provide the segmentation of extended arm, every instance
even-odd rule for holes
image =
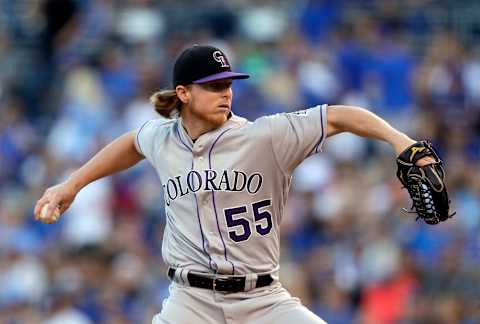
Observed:
[[[394,128],[384,120],[369,111],[359,107],[338,105],[333,105],[327,107],[327,137],[343,132],[349,132],[359,136],[377,139],[384,141],[391,144],[398,156],[404,149],[416,142],[408,136]]]
[[[138,153],[135,147],[135,132],[131,132],[123,135],[116,139],[101,150],[91,159],[79,169],[71,175],[68,181],[72,182],[77,191],[81,190],[83,187],[96,180],[124,170],[129,168],[136,164],[144,158],[144,156]]]
[[[445,174],[442,161],[428,141],[416,142],[403,133],[390,126],[387,122],[374,114],[360,107],[340,106],[329,106],[327,110],[327,137],[343,132],[350,132],[360,136],[382,140],[392,145],[397,154],[397,176],[412,198],[414,212],[428,224],[434,225],[446,220],[456,213],[449,213],[450,203],[444,180]]]
[[[58,205],[62,214],[67,209],[73,201],[76,195],[83,187],[96,180],[129,168],[136,164],[145,157],[138,153],[135,147],[135,132],[129,132],[116,139],[101,150],[91,159],[75,172],[64,182],[46,190],[42,197],[38,201],[35,207],[34,213],[36,218],[48,223],[53,222],[49,217],[40,219],[40,212],[45,204],[49,204],[48,215],[52,215],[54,208]]]

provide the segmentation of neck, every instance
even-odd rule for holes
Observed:
[[[190,138],[194,141],[203,134],[204,134],[216,128],[207,122],[199,119],[194,116],[188,113],[181,113],[182,120],[182,124]],[[187,109],[183,109],[183,111],[187,111]]]

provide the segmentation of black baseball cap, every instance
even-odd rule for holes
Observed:
[[[227,57],[224,52],[217,48],[212,46],[195,45],[186,49],[180,54],[176,60],[173,71],[173,86],[182,85],[186,85],[194,83],[199,84],[222,79],[244,79],[249,78],[248,74],[233,72]]]

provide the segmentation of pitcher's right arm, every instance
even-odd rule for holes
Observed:
[[[135,140],[136,132],[132,131],[119,137],[102,149],[80,168],[71,174],[69,178],[64,182],[52,187],[48,188],[37,202],[34,211],[35,219],[47,223],[51,223],[57,221],[52,216],[54,209],[58,206],[63,214],[69,207],[81,189],[90,183],[102,178],[127,169],[133,166],[145,158],[143,155],[138,152],[135,146]],[[40,217],[40,214],[45,204],[48,204],[47,217]]]

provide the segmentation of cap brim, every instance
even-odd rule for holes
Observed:
[[[240,73],[236,72],[226,71],[227,72],[223,72],[215,74],[193,81],[193,83],[198,84],[205,83],[218,80],[227,79],[246,79],[250,77],[248,74]]]

